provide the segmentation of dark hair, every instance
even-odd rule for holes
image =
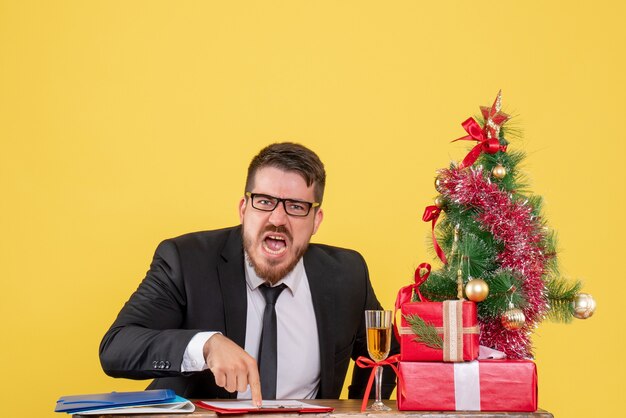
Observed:
[[[285,142],[281,143],[274,143],[262,149],[252,160],[248,168],[248,172],[246,182],[246,191],[251,191],[253,187],[256,173],[260,168],[267,167],[274,167],[286,171],[292,171],[297,173],[302,176],[308,186],[314,185],[314,195],[317,202],[321,203],[323,198],[326,174],[323,164],[317,155],[311,150],[299,144],[290,142]]]

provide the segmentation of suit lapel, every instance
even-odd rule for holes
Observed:
[[[331,285],[332,281],[327,277],[333,277],[335,268],[334,262],[326,256],[314,246],[310,246],[308,251],[304,254],[304,264],[310,288],[316,319],[320,349],[320,364],[321,368],[320,381],[320,388],[318,394],[318,398],[324,398],[328,397],[328,391],[332,390],[334,377],[334,370],[335,364],[334,351],[335,343],[332,329],[333,317],[335,319],[333,298]]]
[[[221,257],[218,261],[218,275],[224,304],[225,332],[226,336],[243,348],[245,347],[246,322],[247,312],[247,298],[244,265],[243,247],[241,236],[241,226],[233,228],[221,253]]]

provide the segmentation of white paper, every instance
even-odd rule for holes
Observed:
[[[261,408],[259,408],[253,404],[251,400],[247,400],[243,401],[201,401],[203,404],[217,408],[226,410],[247,409],[323,409],[328,409],[327,406],[314,405],[294,400],[263,400]]]

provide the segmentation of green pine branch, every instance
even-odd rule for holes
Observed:
[[[557,233],[553,230],[548,228],[545,224],[546,232],[543,238],[542,246],[544,247],[544,255],[546,258],[546,269],[548,276],[555,277],[561,276],[560,275],[558,263],[557,250],[558,245],[557,240]]]
[[[480,277],[486,271],[490,271],[496,268],[495,260],[496,254],[493,239],[484,240],[486,239],[472,233],[464,233],[459,242],[458,249],[459,255],[464,258],[462,263],[464,271],[464,277],[470,276],[475,277]]]
[[[508,309],[510,303],[519,308],[527,305],[522,289],[523,279],[508,269],[498,269],[482,279],[487,282],[489,289],[489,297],[482,302],[478,304],[478,312],[480,317],[498,318]]]
[[[420,286],[420,293],[429,300],[434,301],[441,301],[453,299],[456,299],[457,291],[456,272],[454,272],[448,268],[444,268],[432,271],[427,281]]]
[[[409,323],[413,332],[416,336],[415,341],[423,344],[431,348],[438,349],[443,349],[443,339],[438,334],[435,327],[431,324],[425,322],[423,319],[416,315],[404,315],[405,320]]]
[[[492,182],[497,183],[500,188],[509,192],[518,193],[523,193],[527,192],[529,188],[527,179],[520,171],[518,167],[519,163],[525,158],[525,152],[516,150],[510,150],[505,153],[487,154],[482,154],[477,161],[476,164],[483,167],[484,175],[489,177]],[[493,169],[499,163],[507,169],[507,175],[500,180],[490,175]],[[507,141],[500,140],[501,144]]]
[[[572,311],[571,304],[576,296],[580,291],[582,287],[582,283],[578,281],[571,282],[559,277],[553,277],[546,282],[547,294],[549,305],[549,310],[546,316],[553,321],[558,322],[562,322],[569,323],[572,319]]]

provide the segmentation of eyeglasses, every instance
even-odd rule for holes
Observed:
[[[317,207],[321,204],[317,202],[309,202],[290,199],[283,199],[264,194],[261,194],[246,192],[245,195],[250,198],[253,209],[254,208],[261,211],[270,212],[276,208],[281,201],[285,211],[288,215],[299,217],[304,217],[308,215],[312,207]]]

